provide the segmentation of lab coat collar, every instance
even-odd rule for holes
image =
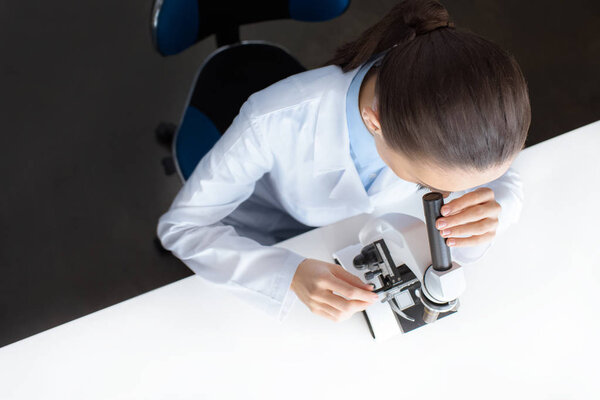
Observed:
[[[372,205],[360,179],[350,155],[346,111],[346,93],[353,78],[360,68],[343,73],[338,69],[339,79],[333,80],[333,84],[321,98],[317,118],[314,145],[314,175],[337,172],[329,198],[334,200],[350,198],[354,199],[352,207],[361,212],[372,212]]]
[[[314,172],[316,176],[325,173],[345,169],[352,161],[350,156],[348,132],[346,118],[346,94],[354,75],[358,72],[359,68],[357,68],[344,74],[339,70],[339,79],[335,79],[332,87],[328,89],[321,99],[317,116],[315,137],[314,142]]]
[[[352,80],[359,70],[360,66],[355,69],[343,74],[339,69],[339,77],[323,96],[318,110],[314,143],[314,172],[315,176],[339,171],[329,197],[331,199],[353,198],[357,200],[354,205],[361,210],[370,210],[372,206],[371,200],[381,197],[376,195],[383,191],[387,191],[391,187],[403,182],[389,168],[385,168],[374,181],[367,194],[350,155],[349,144],[349,136],[346,113],[346,94]]]

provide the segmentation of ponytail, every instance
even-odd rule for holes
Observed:
[[[403,0],[378,22],[366,30],[355,40],[340,46],[332,59],[322,66],[337,65],[345,73],[357,68],[377,54],[385,52],[382,62],[372,70],[377,76],[375,86],[376,105],[384,139],[387,145],[410,159],[418,159],[429,163],[468,170],[482,170],[503,164],[514,157],[524,146],[531,119],[531,112],[526,81],[515,59],[495,44],[471,32],[455,29],[447,11],[437,0]]]
[[[422,35],[439,28],[454,28],[454,23],[450,21],[448,12],[438,1],[432,0],[425,1],[407,0],[399,3],[390,10],[380,21],[363,32],[356,40],[346,43],[337,49],[333,58],[322,65],[339,65],[345,73],[356,68],[365,62],[372,56],[398,45],[412,40],[418,35]]]

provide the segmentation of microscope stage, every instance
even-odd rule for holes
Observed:
[[[422,326],[427,325],[423,320],[424,307],[419,297],[415,294],[415,290],[420,290],[420,282],[408,286],[393,298],[400,310],[415,321],[411,321],[397,314],[387,302],[383,303],[379,302],[372,305],[363,312],[370,331],[373,338],[378,341],[387,339],[399,333],[406,333]],[[333,254],[334,261],[349,272],[359,277],[363,282],[375,285],[375,290],[382,288],[382,282],[379,275],[369,281],[365,277],[365,271],[357,269],[353,264],[354,257],[360,253],[363,246],[360,244],[355,244],[342,249]],[[404,268],[408,271],[403,273],[403,276],[408,276],[408,281],[417,278],[407,267],[401,264],[398,268]],[[440,313],[438,319],[457,312],[453,310],[448,312]],[[380,292],[380,299],[384,299],[384,292]],[[399,259],[394,261],[398,263]]]

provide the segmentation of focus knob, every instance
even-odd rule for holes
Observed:
[[[363,269],[367,266],[367,262],[363,254],[359,254],[353,259],[353,263],[356,268],[359,269]]]
[[[356,256],[353,260],[354,266],[358,269],[362,269],[369,266],[373,264],[377,264],[381,262],[377,249],[373,243],[369,245],[364,247],[361,251],[361,253]]]

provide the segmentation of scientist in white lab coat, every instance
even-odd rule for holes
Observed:
[[[351,42],[339,48],[333,59],[324,66],[293,75],[251,95],[222,137],[200,162],[175,198],[169,210],[159,220],[157,231],[162,244],[197,274],[228,289],[281,320],[297,297],[318,315],[340,322],[378,299],[371,287],[329,261],[310,259],[272,244],[308,230],[396,203],[424,188],[460,196],[446,203],[436,224],[458,262],[466,263],[480,259],[497,235],[518,218],[523,198],[519,177],[509,166],[524,145],[530,122],[530,108],[526,82],[514,58],[492,43],[472,33],[455,29],[444,7],[436,1],[400,1],[387,15]]]

